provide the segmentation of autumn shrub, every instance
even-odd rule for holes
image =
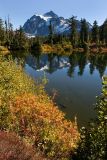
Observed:
[[[21,66],[17,65],[16,66],[17,61],[15,64],[11,58],[9,59],[8,60],[1,56],[0,57],[0,129],[5,128],[8,126],[9,122],[9,110],[8,105],[7,105],[10,100],[10,99],[14,99],[15,96],[21,94],[28,93],[39,94],[43,94],[43,86],[41,85],[36,85],[35,82],[24,73]]]
[[[42,45],[42,52],[45,53],[52,53],[63,54],[61,55],[66,54],[67,51],[70,55],[70,53],[72,49],[72,45],[68,43],[69,44],[66,43],[62,43],[64,44],[55,44],[51,46],[51,45],[46,44]]]
[[[54,47],[54,52],[59,54],[63,54],[64,53],[64,49],[61,44],[58,44],[54,45],[53,49]]]
[[[53,52],[52,46],[51,46],[47,44],[43,44],[42,47],[42,52],[45,53],[49,53]]]
[[[16,134],[12,133],[11,133],[0,131],[0,160],[45,160],[47,159],[43,158],[42,154],[41,156],[39,152],[34,150],[32,146],[22,141]]]
[[[0,46],[0,55],[5,55],[10,54],[10,51],[6,48],[4,46]]]
[[[44,152],[47,156],[51,158],[60,159],[63,157],[69,157],[69,156],[77,146],[78,138],[79,140],[79,135],[76,122],[74,124],[70,121],[65,120],[64,115],[52,102],[46,95],[43,95],[35,96],[31,94],[24,94],[20,96],[17,96],[14,100],[10,102],[11,122],[11,126],[14,131],[19,133],[20,135],[25,137],[30,140],[33,144]]]
[[[45,153],[49,158],[50,159],[61,159],[65,158],[67,159],[77,146],[78,138],[79,140],[79,135],[77,126],[76,122],[72,122],[65,119],[65,116],[50,99],[46,94],[44,91],[44,89],[43,85],[38,85],[30,78],[24,73],[22,67],[16,63],[11,60],[12,59],[7,60],[1,57],[0,60],[0,129],[2,130],[6,130],[17,133],[17,134],[29,143],[30,143]]]
[[[2,46],[0,46],[0,51],[8,51],[8,49],[6,47]]]
[[[70,42],[65,42],[65,40],[62,44],[62,48],[63,48],[65,52],[71,52],[73,49],[73,47]]]

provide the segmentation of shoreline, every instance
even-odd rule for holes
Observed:
[[[59,45],[61,44],[50,46],[52,45],[46,44],[45,46],[45,44],[41,46],[41,51],[39,51],[35,48],[36,49],[23,49],[23,51],[31,51],[40,53],[45,54],[51,54],[56,53],[60,55],[70,55],[75,52],[82,53],[98,54],[103,54],[101,53],[107,54],[107,47],[91,47],[87,50],[85,50],[85,49],[81,47],[82,48],[74,48],[76,49],[70,48],[71,47],[73,47],[69,45],[69,47],[67,46],[68,47],[64,46],[66,47],[62,47],[62,45]],[[0,46],[0,52],[4,55],[10,54],[12,50],[13,51],[22,51],[22,49],[8,49],[8,48],[4,46]]]

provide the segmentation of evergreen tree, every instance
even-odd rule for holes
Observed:
[[[75,48],[77,43],[77,25],[76,18],[77,17],[73,16],[69,19],[69,25],[71,29],[71,35],[70,36],[71,42],[73,46],[73,48]]]
[[[20,48],[19,39],[19,34],[17,29],[14,31],[13,42],[11,45],[11,49],[15,50],[14,49],[16,50]]]
[[[13,26],[11,22],[9,25],[9,38],[10,44],[13,43],[13,39],[14,35]]]
[[[12,24],[10,21],[9,16],[7,21],[6,19],[5,22],[5,44],[9,49],[11,45],[12,45],[14,37],[13,25]]]
[[[106,44],[107,44],[107,18],[104,23],[104,36]]]
[[[49,41],[51,44],[52,46],[53,44],[53,28],[52,21],[50,21],[49,30]]]
[[[15,34],[13,43],[13,47],[16,47],[18,49],[27,49],[28,47],[28,42],[25,34],[22,27],[20,26],[18,30],[15,31]]]
[[[95,42],[97,44],[99,41],[99,29],[96,19],[93,24],[92,31],[92,42]]]
[[[0,45],[2,45],[4,41],[4,30],[3,21],[0,17]]]
[[[36,56],[37,54],[42,52],[42,49],[40,39],[41,38],[37,37],[33,39],[33,42],[31,46],[31,50],[34,50],[36,52]]]
[[[101,40],[103,44],[107,43],[107,19],[106,19],[103,24],[100,28],[100,40]]]
[[[18,36],[19,40],[19,44],[21,48],[24,48],[26,41],[26,39],[24,31],[22,27],[20,26],[18,31],[19,33],[19,38]]]
[[[105,44],[104,31],[104,26],[102,26],[104,25],[100,26],[99,31],[100,39],[100,43]]]
[[[81,23],[80,36],[80,40],[83,45],[85,43],[83,42],[88,42],[89,40],[89,28],[86,20],[85,19],[81,19]]]
[[[8,41],[8,27],[7,20],[5,20],[5,41]]]

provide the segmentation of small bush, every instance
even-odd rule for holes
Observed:
[[[46,44],[42,45],[42,52],[45,53],[53,53],[62,54],[66,54],[67,51],[70,55],[70,53],[72,50],[72,45],[69,43],[64,43],[62,44],[55,44],[51,46],[51,45]]]
[[[12,133],[4,132],[0,131],[0,160],[44,160],[42,159],[46,160],[40,155],[40,153],[34,151],[34,149],[29,145],[24,142],[21,139],[20,140],[18,136]]]
[[[54,45],[54,47],[55,53],[62,54],[64,53],[64,49],[61,44],[58,44]]]
[[[9,53],[9,50],[3,46],[0,46],[0,51],[8,51]]]
[[[6,55],[10,53],[10,52],[6,47],[2,46],[0,46],[0,55]]]
[[[42,45],[42,52],[45,53],[49,53],[53,52],[53,50],[52,46],[48,45],[49,44],[46,44]]]

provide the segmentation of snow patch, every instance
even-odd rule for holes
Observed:
[[[38,16],[42,19],[46,21],[47,21],[53,17],[51,17],[45,16],[36,14],[36,16]]]
[[[64,23],[56,27],[57,32],[61,33],[69,29],[69,25],[66,23]]]
[[[36,36],[31,34],[27,33],[26,33],[26,36],[29,38],[34,38]]]

